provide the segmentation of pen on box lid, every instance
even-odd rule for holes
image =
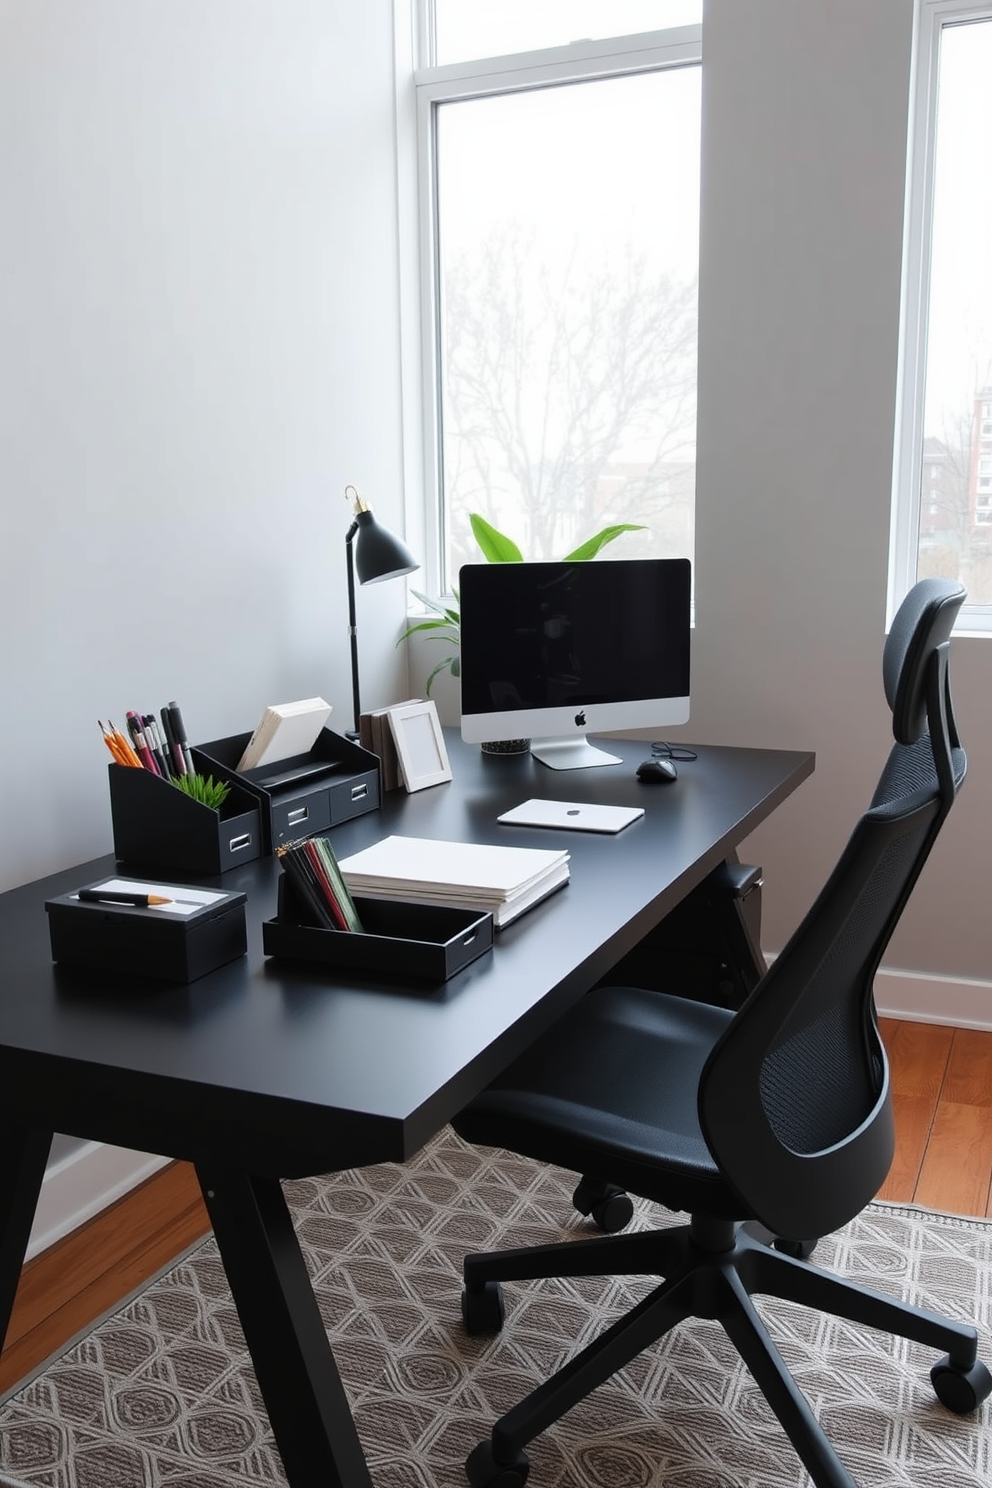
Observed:
[[[120,904],[136,907],[147,907],[172,903],[172,899],[157,894],[105,889],[99,888],[79,889],[77,896],[82,902],[102,902]]]

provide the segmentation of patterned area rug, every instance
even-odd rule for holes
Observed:
[[[580,1234],[587,1226],[570,1208],[571,1176],[523,1160],[466,1147],[449,1130],[407,1166],[389,1165],[285,1185],[376,1488],[465,1488],[464,1458],[498,1415],[646,1289],[649,1282],[528,1283],[506,1287],[509,1317],[501,1337],[473,1341],[464,1334],[459,1315],[460,1263],[464,1251]],[[209,1239],[0,1405],[0,1481],[32,1488],[251,1488],[285,1482],[214,1243]],[[700,1322],[677,1330],[531,1445],[531,1488],[803,1488],[810,1480],[718,1325]],[[863,1488],[986,1488],[992,1480],[992,1401],[973,1417],[954,1417],[937,1404],[928,1381],[932,1352],[779,1303],[761,1302],[762,1313],[849,1470]],[[979,1324],[985,1361],[992,1362],[992,1224],[875,1204],[846,1230],[820,1243],[817,1262],[938,1310]],[[644,1205],[635,1221],[642,1226],[659,1215]]]

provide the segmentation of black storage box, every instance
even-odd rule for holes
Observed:
[[[435,982],[445,981],[493,947],[493,920],[492,913],[423,903],[369,899],[355,895],[354,902],[365,933],[324,929],[298,922],[307,914],[284,875],[279,884],[278,918],[262,922],[263,950],[266,955],[308,961],[336,970],[407,979],[413,977]]]
[[[204,805],[150,771],[112,763],[108,766],[115,855],[119,861],[153,868],[200,874],[217,874],[262,856],[263,847],[260,804],[253,793],[235,784],[219,811]]]
[[[215,901],[182,917],[126,904],[82,902],[72,893],[46,901],[53,959],[61,963],[187,984],[246,953],[247,944],[245,906],[246,893],[219,893]],[[183,893],[182,886],[169,886],[162,891],[180,899]]]
[[[308,753],[239,773],[236,767],[251,737],[250,732],[198,745],[191,750],[194,764],[199,772],[234,783],[251,792],[260,803],[264,851],[271,853],[277,847],[300,838],[319,835],[331,827],[380,807],[380,777],[378,757],[353,742],[324,728]]]

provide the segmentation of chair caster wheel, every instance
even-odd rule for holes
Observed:
[[[487,1439],[479,1444],[470,1454],[465,1465],[466,1475],[472,1488],[523,1488],[529,1473],[529,1457],[521,1450],[512,1464],[498,1463],[493,1457],[491,1440]]]
[[[505,1315],[505,1311],[501,1285],[496,1281],[486,1281],[480,1290],[464,1289],[461,1296],[461,1311],[466,1331],[472,1336],[495,1335],[501,1331]]]
[[[935,1392],[941,1404],[954,1413],[963,1415],[971,1413],[992,1394],[992,1375],[982,1361],[978,1360],[968,1368],[962,1368],[954,1365],[948,1355],[931,1368],[930,1377]]]
[[[816,1239],[804,1240],[786,1240],[779,1237],[773,1240],[773,1248],[781,1253],[796,1259],[807,1260],[812,1255],[818,1242]]]
[[[633,1204],[627,1192],[618,1185],[583,1177],[574,1191],[573,1204],[578,1212],[591,1218],[600,1230],[608,1234],[618,1233],[629,1224],[633,1216]]]

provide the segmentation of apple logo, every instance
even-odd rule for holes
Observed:
[[[574,721],[577,726],[581,727],[585,727],[586,723],[586,716],[584,710],[580,710],[575,716]]]

